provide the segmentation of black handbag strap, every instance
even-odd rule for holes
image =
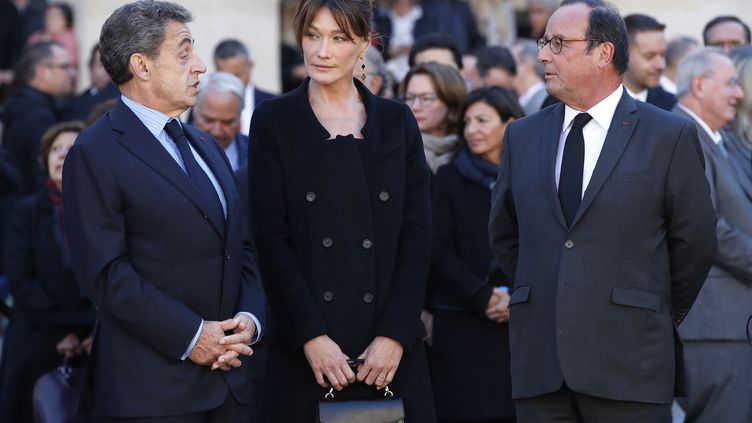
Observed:
[[[324,399],[328,401],[333,400],[335,397],[334,392],[334,388],[330,388],[328,392],[324,395]],[[388,384],[385,388],[385,390],[384,395],[383,393],[384,398],[390,399],[394,397],[394,392],[390,390]]]

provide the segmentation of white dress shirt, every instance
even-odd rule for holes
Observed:
[[[247,136],[249,134],[249,130],[252,116],[255,106],[255,85],[251,80],[247,86],[246,85],[244,96],[244,106],[241,112],[240,121],[240,130],[239,132]]]
[[[645,102],[647,101],[648,91],[649,90],[645,89],[642,91],[638,93],[632,92],[629,88],[625,87],[628,94],[634,99],[640,101]]]
[[[586,112],[593,118],[583,128],[583,134],[585,153],[583,168],[582,191],[583,196],[588,185],[604,144],[606,136],[615,112],[623,92],[623,85],[619,86],[614,92]],[[571,129],[574,118],[582,112],[565,105],[564,119],[557,152],[555,168],[555,177],[557,188],[559,184],[563,152],[567,136]]]
[[[676,83],[669,78],[664,74],[660,78],[659,82],[661,87],[666,91],[672,94],[676,95],[677,93],[677,87]]]

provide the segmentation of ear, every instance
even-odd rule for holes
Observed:
[[[704,98],[705,92],[706,84],[704,84],[704,78],[700,76],[696,76],[692,78],[690,85],[690,91],[693,96],[700,99]]]
[[[140,53],[135,53],[130,56],[129,61],[129,65],[130,69],[134,76],[134,77],[144,81],[148,81],[150,79],[152,62],[149,58],[144,55]]]
[[[596,46],[595,50],[597,53],[597,64],[599,68],[604,68],[612,64],[614,59],[615,51],[615,47],[612,43],[608,42],[604,42],[597,46]]]

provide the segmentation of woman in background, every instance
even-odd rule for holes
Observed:
[[[467,93],[466,85],[458,71],[452,67],[434,62],[418,64],[408,73],[403,82],[403,99],[410,108],[418,123],[421,133],[427,162],[433,173],[437,171],[439,167],[451,161],[461,145],[461,140],[457,133],[461,118],[461,109],[462,102]]]
[[[48,3],[45,13],[44,24],[44,30],[33,33],[28,40],[28,44],[33,44],[40,41],[53,41],[62,45],[68,52],[75,71],[77,70],[78,62],[78,47],[73,29],[74,21],[74,16],[72,7],[68,4],[63,2]]]
[[[70,359],[88,352],[91,346],[90,330],[94,322],[94,313],[89,302],[80,292],[70,264],[66,236],[63,229],[62,186],[62,170],[66,154],[83,128],[83,124],[77,121],[59,123],[49,128],[42,138],[41,159],[49,173],[45,189],[17,203],[10,218],[6,264],[6,272],[14,302],[14,313],[5,336],[0,374],[0,422],[33,422],[32,405],[32,391],[37,378],[60,365],[64,358]]]
[[[434,314],[431,371],[439,421],[444,423],[475,422],[514,423],[514,404],[511,393],[510,358],[507,322],[509,317],[507,293],[509,282],[494,263],[489,245],[488,220],[491,204],[491,191],[497,177],[505,129],[510,122],[524,115],[512,91],[497,87],[477,89],[469,94],[462,105],[463,122],[461,132],[466,143],[451,163],[439,169],[433,183],[433,235],[431,273],[435,288],[431,306]]]

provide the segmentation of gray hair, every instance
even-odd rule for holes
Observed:
[[[714,74],[714,64],[712,60],[712,56],[717,56],[726,57],[721,49],[713,47],[702,47],[683,58],[677,68],[676,77],[677,93],[677,97],[681,97],[690,92],[692,81],[695,77],[708,77]]]
[[[692,47],[699,47],[699,41],[691,37],[685,36],[680,36],[671,40],[667,43],[665,57],[666,63],[666,67],[670,68],[677,65],[680,60],[685,56]]]
[[[370,46],[366,51],[365,56],[365,60],[367,68],[373,69],[373,73],[380,75],[386,82],[388,71],[382,55],[377,48]]]
[[[518,59],[520,62],[529,61],[534,64],[534,71],[540,78],[544,78],[544,65],[537,59],[539,51],[536,41],[528,39],[520,39],[515,45],[518,55]]]
[[[200,85],[201,87],[194,106],[195,109],[199,109],[205,94],[209,91],[219,93],[229,93],[234,95],[239,101],[239,106],[238,115],[242,111],[244,104],[245,89],[241,80],[232,74],[225,72],[214,72],[203,79]]]
[[[100,35],[100,54],[101,62],[115,84],[120,85],[134,78],[129,68],[129,61],[132,54],[141,53],[150,58],[156,58],[159,54],[159,48],[165,37],[165,27],[170,20],[185,24],[193,20],[191,13],[181,5],[164,1],[153,1],[141,0],[120,7],[107,19],[102,28]]]
[[[737,120],[735,124],[736,133],[744,144],[749,148],[752,148],[752,47],[747,46],[743,47],[739,47],[732,51],[732,57],[736,67],[740,85],[744,94],[744,98],[737,104]]]

